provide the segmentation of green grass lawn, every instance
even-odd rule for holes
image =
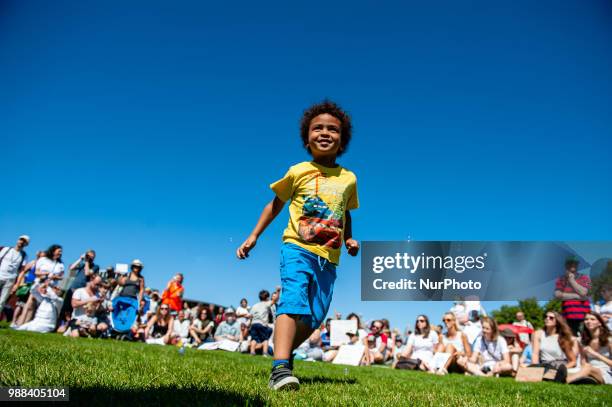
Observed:
[[[183,356],[176,347],[148,345],[107,340],[65,338],[59,335],[18,332],[4,328],[0,330],[0,386],[65,386],[69,388],[71,401],[81,404],[109,406],[120,405],[269,405],[355,405],[388,406],[394,405],[471,406],[497,405],[502,406],[536,405],[541,406],[577,405],[612,406],[612,386],[571,386],[552,383],[517,383],[510,379],[478,378],[455,375],[441,377],[418,372],[396,371],[383,367],[346,367],[315,362],[296,362],[295,374],[303,384],[298,392],[272,392],[266,389],[271,359],[217,351],[199,351],[188,348]]]

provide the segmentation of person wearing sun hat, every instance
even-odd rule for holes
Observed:
[[[145,284],[145,280],[141,273],[144,268],[144,265],[138,258],[132,261],[129,274],[121,277],[118,283],[123,287],[119,296],[137,298],[139,305],[143,297]]]
[[[0,312],[2,312],[5,304],[12,292],[16,291],[15,282],[18,275],[27,262],[27,255],[24,249],[29,244],[30,240],[29,236],[25,235],[20,235],[14,247],[6,246],[0,248]]]
[[[576,256],[568,256],[565,261],[565,274],[557,279],[555,285],[555,298],[562,300],[562,311],[561,315],[565,318],[574,336],[577,336],[585,316],[590,310],[589,292],[591,288],[591,279],[586,275],[578,273],[578,269],[580,264],[580,259]]]

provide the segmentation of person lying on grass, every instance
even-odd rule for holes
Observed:
[[[274,333],[274,359],[268,387],[274,390],[299,388],[299,380],[293,376],[292,352],[318,328],[326,316],[331,302],[342,243],[344,243],[350,255],[356,256],[360,245],[353,239],[351,217],[349,211],[358,207],[357,180],[354,173],[337,164],[336,160],[348,147],[351,137],[351,117],[336,104],[330,101],[324,101],[307,109],[302,117],[300,133],[302,144],[312,156],[312,161],[300,163],[291,167],[283,178],[270,185],[276,196],[265,207],[252,233],[236,251],[238,258],[245,259],[256,245],[257,239],[280,212],[286,202],[290,201],[289,211],[290,219],[283,235],[283,244],[281,250],[281,272],[282,294],[277,310]]]
[[[499,333],[496,321],[492,318],[485,316],[481,318],[482,328],[482,333],[476,340],[474,344],[473,350],[466,369],[468,373],[478,376],[488,376],[509,375],[512,371],[512,366],[510,360],[510,356],[507,344],[505,340]]]

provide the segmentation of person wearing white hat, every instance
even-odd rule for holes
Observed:
[[[119,280],[119,285],[121,285],[122,289],[119,295],[122,296],[136,298],[138,299],[138,304],[140,304],[143,298],[145,283],[145,278],[141,275],[144,265],[138,258],[132,261],[130,268],[132,269],[127,276],[122,276]]]
[[[15,283],[18,275],[26,264],[27,262],[27,255],[24,249],[30,242],[30,238],[26,235],[23,235],[18,238],[15,247],[10,247],[8,246],[0,248],[0,314],[3,310],[4,306],[10,295],[16,291],[17,287]]]
[[[240,325],[236,321],[236,316],[234,308],[228,307],[225,312],[225,320],[219,324],[215,333],[214,337],[215,341],[228,340],[235,341],[239,341],[240,337]]]

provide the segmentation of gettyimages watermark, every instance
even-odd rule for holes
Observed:
[[[442,301],[464,299],[476,299],[486,301],[512,301],[530,297],[543,301],[553,299],[556,279],[565,275],[565,261],[570,257],[578,260],[578,272],[587,275],[592,279],[606,272],[608,263],[612,261],[612,242],[585,242],[475,241],[413,241],[369,242],[362,242],[361,273],[361,300],[366,301]]]

